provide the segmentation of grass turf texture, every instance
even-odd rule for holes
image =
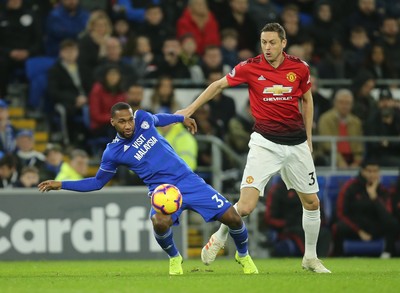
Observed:
[[[400,292],[400,258],[384,260],[369,258],[327,258],[324,263],[333,273],[329,274],[315,274],[301,269],[301,259],[258,259],[254,260],[259,269],[260,275],[243,275],[241,267],[232,259],[219,258],[212,266],[206,267],[198,259],[192,260],[185,260],[183,264],[184,276],[168,276],[168,260],[130,261],[41,261],[19,262],[0,262],[0,292],[4,293],[33,292],[130,292],[152,292],[174,293],[187,292],[191,293],[202,292],[210,293],[257,292],[269,293],[274,292],[325,292],[380,292]]]

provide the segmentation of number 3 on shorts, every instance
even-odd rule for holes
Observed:
[[[315,181],[314,172],[310,172],[312,173],[309,173],[311,181],[309,184],[310,186],[315,184]]]
[[[218,205],[217,204],[217,208],[221,208],[224,204],[224,200],[223,200],[217,196],[219,195],[217,194],[215,194],[211,197],[213,198],[211,199],[216,201]]]

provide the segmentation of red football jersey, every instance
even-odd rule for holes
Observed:
[[[299,108],[299,101],[302,97],[311,87],[310,76],[308,65],[303,61],[296,57],[283,53],[285,58],[283,62],[276,68],[270,65],[262,54],[238,64],[226,77],[230,86],[236,86],[243,83],[247,83],[249,94],[251,111],[255,119],[254,131],[258,132],[268,139],[277,143],[289,145],[293,145],[301,143],[306,140],[306,133],[302,115]]]

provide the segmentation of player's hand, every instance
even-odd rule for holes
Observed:
[[[183,124],[188,130],[190,132],[193,134],[195,134],[197,131],[197,125],[194,119],[190,118],[185,116],[185,120],[184,118]]]
[[[175,112],[174,114],[186,116],[184,117],[189,117],[192,115],[189,115],[189,110],[188,112],[187,108],[183,109],[182,109]]]
[[[48,181],[44,181],[38,184],[38,188],[40,192],[47,192],[51,190],[60,190],[61,188],[61,181],[47,180]]]
[[[372,236],[368,233],[363,230],[360,230],[359,229],[358,234],[361,239],[361,240],[366,241],[370,241],[372,238]]]
[[[366,189],[370,199],[372,200],[376,200],[378,195],[377,189],[380,181],[379,182],[379,179],[371,182],[368,182],[366,185]]]

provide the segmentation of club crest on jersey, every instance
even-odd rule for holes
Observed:
[[[286,76],[286,77],[289,82],[293,82],[297,79],[297,75],[293,72],[289,72]]]
[[[285,87],[282,85],[274,85],[271,87],[265,87],[263,91],[263,94],[273,94],[274,96],[281,95],[289,93],[293,92],[292,91],[292,87]]]
[[[143,129],[149,129],[150,126],[148,122],[147,121],[143,121],[145,122],[142,122],[141,127]]]
[[[254,178],[252,176],[248,176],[246,179],[246,183],[250,184],[254,182]]]

